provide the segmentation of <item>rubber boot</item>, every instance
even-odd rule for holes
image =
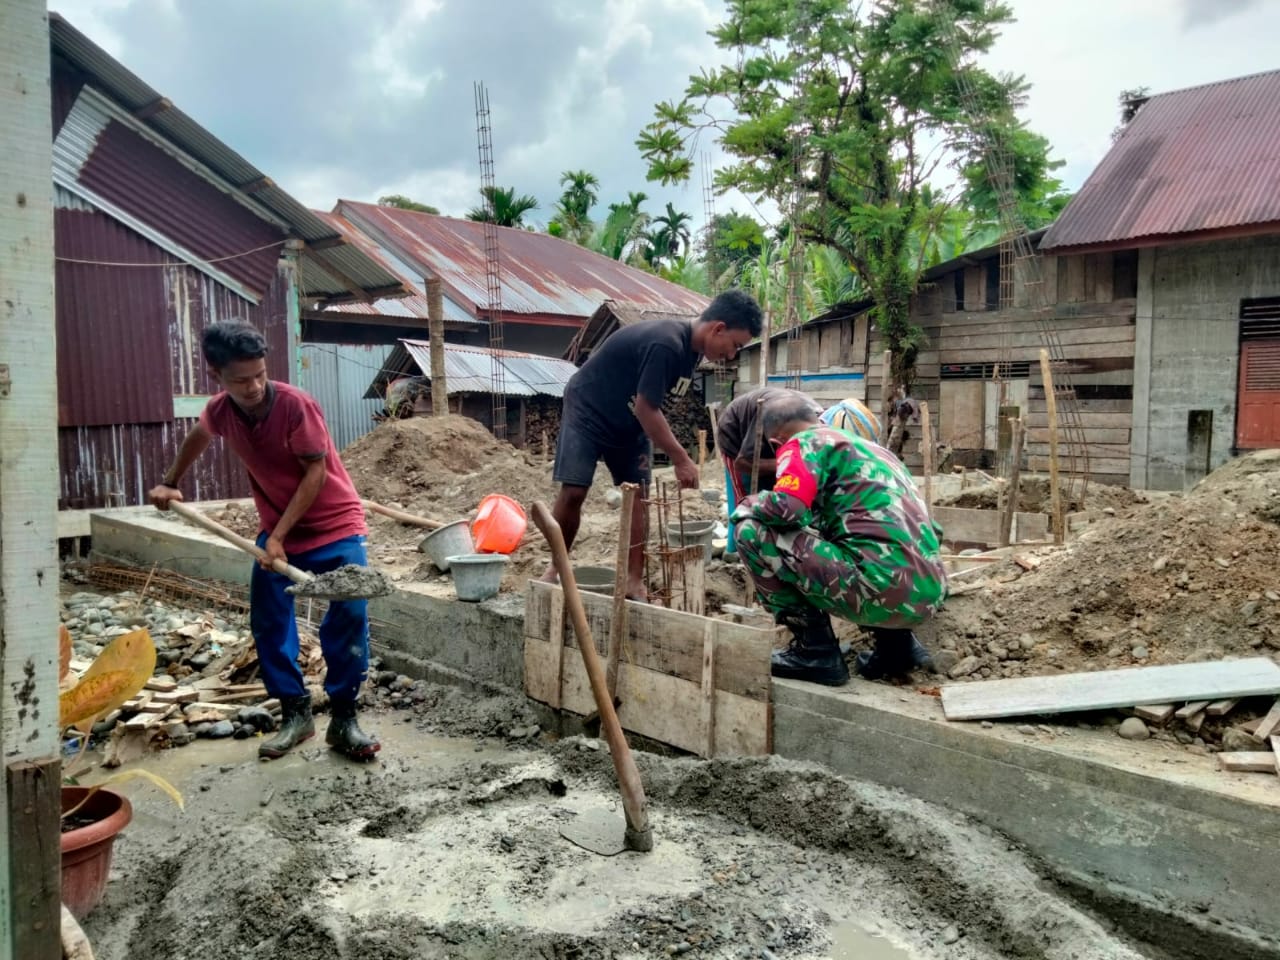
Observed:
[[[855,660],[855,671],[863,678],[869,680],[880,680],[890,677],[904,676],[917,669],[935,672],[932,656],[909,629],[869,628],[875,645],[873,651],[860,653]]]
[[[836,638],[828,615],[815,610],[800,614],[781,614],[776,621],[791,630],[794,639],[786,650],[774,650],[771,660],[771,674],[776,677],[801,680],[831,686],[841,686],[848,682],[850,674]]]
[[[312,737],[315,732],[311,696],[307,695],[281,698],[281,725],[279,731],[271,738],[262,742],[259,746],[259,758],[276,759],[283,756],[296,745]]]
[[[326,742],[333,749],[352,759],[369,760],[380,750],[380,742],[374,738],[367,735],[360,729],[356,719],[357,710],[355,700],[335,700],[331,701],[331,716],[326,735]]]

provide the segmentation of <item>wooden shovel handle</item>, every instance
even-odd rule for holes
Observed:
[[[218,523],[199,510],[179,501],[169,501],[169,508],[188,521],[226,540],[259,560],[266,560],[266,553],[252,541],[235,533],[223,525]],[[312,575],[293,566],[284,561],[277,560],[272,563],[272,569],[299,584],[307,583],[312,579]]]
[[[442,522],[398,510],[367,499],[362,499],[362,505],[369,511],[383,515],[405,524],[433,530],[438,529],[443,526]]]
[[[647,815],[647,803],[640,775],[616,714],[607,686],[605,671],[596,650],[560,527],[544,503],[536,501],[532,506],[533,520],[548,542],[564,596],[565,605],[570,615],[599,715],[603,733],[611,753],[619,783],[627,828],[627,844],[632,849],[646,851],[652,848],[652,838]]]

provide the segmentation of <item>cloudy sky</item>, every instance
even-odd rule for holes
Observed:
[[[541,199],[537,220],[549,219],[561,170],[587,168],[601,178],[603,202],[623,199],[629,190],[644,190],[659,203],[672,200],[702,221],[700,184],[666,189],[647,183],[634,140],[658,100],[679,96],[689,75],[721,57],[705,33],[722,17],[720,0],[222,0],[51,0],[50,6],[301,200],[327,210],[338,197],[366,200],[397,191],[459,215],[476,202],[478,179],[472,82],[488,84],[494,115],[497,180]],[[1275,38],[1280,35],[1280,3],[1275,0],[1011,0],[1019,22],[1009,27],[991,57],[991,68],[1024,74],[1033,85],[1026,117],[1067,164],[1060,173],[1069,188],[1077,188],[1104,152],[1117,119],[1116,93],[1143,84],[1157,92],[1280,67]],[[717,209],[751,210],[741,197],[717,199]]]

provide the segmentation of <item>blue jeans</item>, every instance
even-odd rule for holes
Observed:
[[[298,665],[299,639],[294,612],[294,597],[284,591],[293,581],[254,563],[250,586],[250,623],[258,654],[262,679],[269,694],[277,698],[304,696],[307,692],[302,672]],[[318,631],[322,651],[327,668],[324,688],[332,700],[354,701],[367,675],[369,659],[369,624],[366,600],[329,601],[328,609]],[[350,536],[308,551],[289,555],[289,562],[300,569],[317,574],[328,572],[348,564],[367,566],[365,536]],[[257,541],[260,547],[265,544],[267,533],[261,532]]]

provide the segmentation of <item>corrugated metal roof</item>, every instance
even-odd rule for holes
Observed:
[[[497,352],[504,370],[504,394],[508,396],[541,396],[562,397],[567,384],[577,368],[567,361],[528,353],[502,350]],[[493,393],[493,351],[487,348],[445,343],[445,361],[447,395],[471,393]],[[401,339],[365,393],[365,399],[384,396],[386,383],[403,376],[420,376],[429,380],[430,362],[430,341]]]
[[[1280,222],[1280,70],[1153,96],[1142,108],[1044,237],[1042,250],[1142,241]]]
[[[396,276],[411,293],[407,296],[393,299],[382,299],[371,302],[354,302],[326,307],[324,313],[360,316],[383,316],[429,320],[428,304],[422,278],[414,275],[409,267],[336,213],[312,211],[329,225],[335,233],[343,236],[352,247],[378,263],[390,273]],[[484,324],[449,296],[443,296],[446,325],[458,324],[473,327]]]
[[[536,315],[586,319],[607,299],[681,313],[699,313],[709,304],[707,297],[549,234],[499,227],[503,316]],[[488,300],[482,223],[340,199],[334,211],[420,272],[440,277],[448,297],[463,305],[474,317],[484,311]]]
[[[283,222],[292,235],[307,241],[331,240],[336,235],[327,223],[275,184],[250,163],[176,107],[168,105],[139,122],[210,172],[221,182],[214,184],[237,196],[243,203],[261,208],[269,219]],[[133,114],[163,101],[161,95],[72,26],[56,12],[49,14],[52,53],[88,76],[89,81]],[[389,296],[401,286],[397,276],[364,254],[343,245],[313,252],[315,257],[330,264],[365,290],[378,290]],[[315,285],[302,291],[304,295],[326,297],[351,295],[349,290],[336,276],[311,272],[311,282]]]

